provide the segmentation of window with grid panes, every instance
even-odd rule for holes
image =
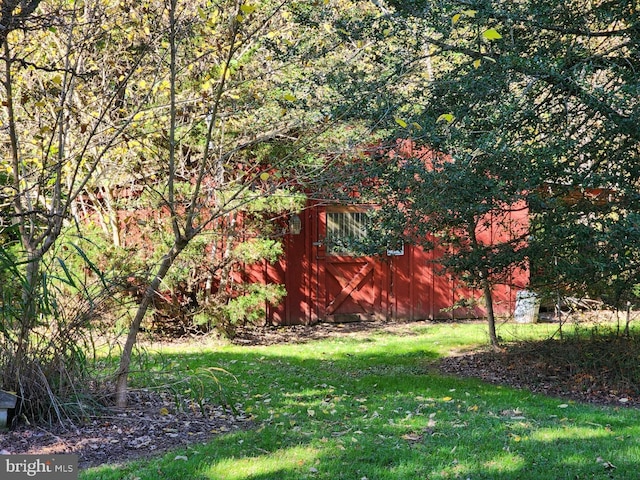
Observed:
[[[327,231],[326,238],[327,253],[337,255],[350,255],[355,256],[362,255],[360,247],[366,242],[369,218],[366,212],[350,211],[352,212],[327,212],[326,217],[326,227]]]

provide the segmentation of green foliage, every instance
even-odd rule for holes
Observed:
[[[248,192],[242,196],[240,201],[244,203],[242,209],[255,216],[260,216],[268,220],[270,215],[274,216],[286,213],[299,211],[304,207],[307,198],[305,194],[292,189],[282,188],[278,188],[272,190],[269,194],[265,195],[259,192]],[[276,175],[276,180],[283,177],[283,174]]]
[[[286,295],[286,291],[282,285],[274,284],[263,285],[259,284],[234,284],[229,292],[220,292],[207,302],[200,312],[194,315],[193,321],[195,325],[211,330],[215,330],[223,336],[229,338],[235,337],[238,327],[262,325],[266,322],[267,307],[278,305]]]
[[[243,294],[229,300],[226,306],[222,308],[223,313],[228,319],[229,323],[233,326],[243,323],[254,325],[264,321],[266,314],[266,305],[277,305],[286,294],[284,287],[279,285],[268,285],[252,284],[248,286]]]
[[[15,243],[7,243],[0,244],[0,280],[2,287],[1,291],[2,299],[1,306],[2,310],[14,308],[12,300],[18,298],[21,294],[22,283],[21,282],[21,275],[19,267],[19,249]],[[7,315],[6,311],[3,315]]]
[[[276,240],[268,239],[259,239],[255,238],[239,244],[234,249],[234,254],[238,261],[245,262],[251,264],[264,260],[271,264],[275,263],[283,254],[282,244]]]
[[[636,286],[640,281],[637,272],[639,253],[636,247],[638,239],[638,214],[633,212],[624,212],[614,215],[606,211],[601,213],[590,212],[583,217],[577,217],[573,223],[553,226],[554,238],[549,238],[546,243],[536,242],[532,246],[536,259],[543,258],[547,255],[553,255],[547,263],[537,259],[532,265],[541,269],[534,280],[542,291],[553,292],[569,290],[574,294],[602,299],[607,305],[617,309],[625,309],[627,302],[637,304]],[[550,228],[540,222],[543,228]],[[562,241],[555,240],[557,235]]]
[[[381,182],[381,197],[388,207],[382,224],[386,233],[403,229],[408,222],[410,234],[438,233],[439,239],[453,241],[463,254],[447,259],[454,271],[472,273],[481,266],[498,273],[507,265],[532,261],[533,284],[540,289],[562,289],[597,296],[618,307],[625,304],[637,282],[639,233],[636,222],[640,207],[638,192],[638,129],[631,126],[639,120],[637,61],[636,29],[640,19],[628,3],[563,2],[550,0],[542,2],[482,2],[465,7],[456,2],[385,2],[398,18],[397,29],[419,24],[432,46],[431,55],[438,65],[431,82],[425,82],[408,67],[394,85],[396,90],[420,87],[422,94],[397,108],[394,132],[375,165],[363,173]],[[472,232],[482,225],[483,214],[505,212],[524,201],[532,214],[527,247],[520,243],[473,250]],[[386,156],[388,150],[403,148],[394,141],[398,138],[411,138],[413,152],[398,165]],[[424,166],[422,146],[444,157],[435,159],[432,172]],[[415,65],[425,66],[424,59],[415,58]]]
[[[93,271],[97,276],[92,281],[78,276],[78,272],[62,258],[52,255],[51,261],[45,261],[35,282],[27,281],[25,271],[28,266],[25,254],[18,249],[9,250],[0,245],[0,276],[8,278],[1,291],[0,306],[0,389],[17,393],[20,400],[16,412],[16,420],[70,424],[81,421],[101,406],[94,396],[94,388],[98,383],[91,361],[94,321],[110,307],[115,286],[107,281],[79,247],[75,247],[76,256],[85,260],[84,269]],[[36,300],[24,298],[25,291]],[[24,317],[27,311],[31,312],[29,317]]]

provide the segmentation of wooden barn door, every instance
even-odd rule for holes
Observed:
[[[330,322],[346,322],[386,318],[388,308],[386,299],[388,278],[388,265],[376,257],[359,255],[354,252],[353,244],[363,239],[366,234],[366,213],[360,208],[341,206],[331,206],[324,210],[320,210],[318,216],[317,240],[313,243],[316,248],[317,283],[318,293],[317,297],[318,319]]]

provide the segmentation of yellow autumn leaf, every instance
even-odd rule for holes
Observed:
[[[408,125],[405,121],[401,119],[396,117],[395,120],[395,122],[403,128],[406,128]]]
[[[456,14],[452,17],[452,23],[455,24],[460,20],[462,16],[466,16],[472,18],[476,17],[477,11],[475,10],[468,9]]]
[[[454,118],[454,115],[450,113],[444,113],[446,114],[442,114],[437,118],[436,123],[438,123],[442,121],[445,121],[449,123],[453,122]]]
[[[481,59],[476,59],[473,63],[474,68],[476,68],[476,69],[480,67],[481,63]]]
[[[270,177],[269,173],[265,172],[264,172],[260,174],[260,178],[262,181],[266,181]]]
[[[162,407],[159,412],[162,415],[167,415],[169,414],[169,410],[165,407]]]
[[[447,402],[448,402],[452,401],[452,397],[447,396],[442,398],[442,401]]]
[[[57,75],[52,78],[52,82],[56,84],[57,85],[61,85],[62,81],[62,79],[60,75]]]
[[[256,9],[257,8],[255,5],[247,4],[243,4],[240,8],[243,13],[245,14],[249,14],[253,13]]]
[[[290,93],[288,93],[284,95],[284,99],[288,101],[292,102],[296,101],[296,97],[292,94]]]
[[[495,29],[494,28],[490,28],[490,29],[485,30],[482,35],[485,39],[490,40],[494,40],[501,39],[502,35]]]
[[[421,125],[416,122],[414,122],[413,121],[412,126],[418,130],[422,130],[422,129]]]

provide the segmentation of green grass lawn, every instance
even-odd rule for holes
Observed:
[[[475,381],[438,375],[433,368],[434,361],[452,350],[464,350],[486,342],[484,324],[415,324],[410,334],[396,335],[372,332],[365,336],[263,347],[247,347],[198,344],[163,347],[162,360],[194,370],[221,366],[235,376],[219,374],[225,394],[255,419],[255,429],[220,435],[210,442],[122,466],[104,466],[80,473],[80,479],[172,479],[279,480],[324,479],[328,480],[441,479],[640,479],[640,417],[637,409],[588,406]],[[503,325],[499,333],[505,340],[531,338],[549,333],[550,325]]]

